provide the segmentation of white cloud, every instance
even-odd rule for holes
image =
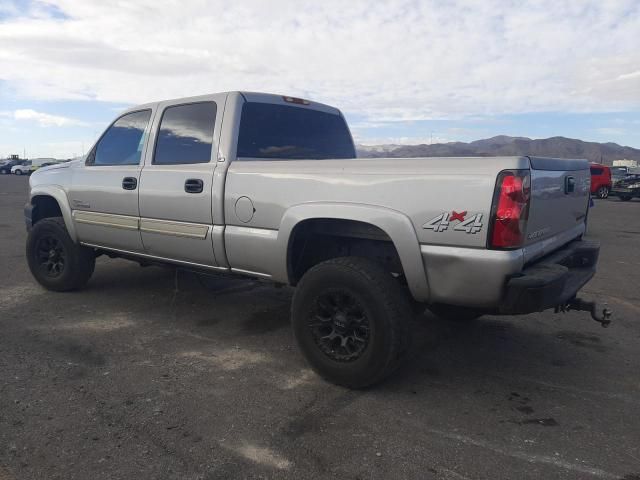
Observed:
[[[627,130],[623,128],[607,127],[600,127],[595,130],[598,134],[606,136],[621,136],[626,134]]]
[[[69,126],[81,126],[87,124],[78,120],[62,116],[54,115],[36,111],[32,109],[18,109],[8,114],[16,120],[23,120],[36,122],[39,126],[48,127],[54,126],[58,127]],[[7,117],[7,112],[1,112]]]
[[[617,80],[625,80],[640,77],[640,70],[637,71],[623,74],[622,74],[617,77]]]
[[[42,99],[86,99],[132,103],[218,91],[242,89],[286,93],[332,103],[346,111],[372,121],[411,120],[544,111],[594,112],[640,109],[640,51],[636,42],[640,26],[640,4],[635,0],[568,2],[545,0],[535,2],[403,0],[385,2],[328,0],[306,1],[237,1],[223,0],[110,2],[81,0],[51,0],[53,5],[70,18],[44,18],[41,9],[26,17],[4,20],[0,29],[0,63],[12,66],[1,70],[0,75],[22,97]]]
[[[408,145],[431,144],[446,143],[452,140],[442,135],[418,136],[398,136],[376,137],[360,136],[354,133],[354,140],[357,145],[368,146],[391,145]]]

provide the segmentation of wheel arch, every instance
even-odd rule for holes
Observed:
[[[30,202],[34,209],[34,216],[33,224],[44,218],[55,216],[61,216],[64,220],[66,228],[72,240],[77,243],[76,233],[73,222],[71,209],[65,192],[61,187],[52,185],[36,186],[32,188],[30,196]],[[57,206],[57,211],[53,205]]]
[[[285,277],[288,284],[296,284],[296,279],[292,267],[291,257],[296,236],[301,228],[313,221],[332,220],[351,222],[372,227],[371,233],[379,232],[390,240],[397,254],[411,294],[417,301],[428,301],[429,295],[429,288],[418,241],[413,225],[407,216],[397,211],[383,207],[349,203],[325,202],[321,203],[309,203],[297,205],[288,209],[283,217],[278,234],[278,241],[281,259],[279,263],[284,268],[279,276]]]

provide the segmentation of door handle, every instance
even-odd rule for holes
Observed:
[[[134,177],[125,177],[122,181],[122,188],[126,190],[135,190],[137,187],[137,179]]]
[[[186,193],[202,193],[203,189],[203,181],[199,179],[187,179],[185,182],[184,189]]]
[[[569,176],[565,178],[565,194],[573,193],[575,191],[576,181],[575,183],[575,178],[571,176]]]

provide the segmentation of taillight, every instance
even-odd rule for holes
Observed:
[[[530,200],[531,182],[529,170],[504,170],[498,175],[492,209],[492,219],[490,237],[490,248],[505,249],[519,248],[523,245]]]

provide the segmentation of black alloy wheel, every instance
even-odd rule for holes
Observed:
[[[64,270],[67,254],[62,243],[59,239],[51,235],[47,235],[39,238],[36,243],[36,253],[38,265],[43,274],[51,278],[57,278],[61,276]]]
[[[349,291],[336,289],[323,293],[316,299],[315,306],[311,314],[308,324],[317,347],[332,360],[340,362],[351,362],[357,360],[366,349],[369,342],[370,330],[369,320],[365,310],[358,299]]]
[[[336,384],[353,388],[363,388],[382,381],[398,368],[406,357],[411,342],[410,325],[413,315],[409,300],[409,294],[395,277],[381,265],[370,259],[358,257],[339,257],[316,264],[307,271],[297,285],[292,304],[292,323],[295,337],[302,353],[312,368],[324,378]]]
[[[62,217],[49,217],[37,221],[30,230],[27,238],[26,253],[29,269],[36,280],[47,289],[54,291],[68,291],[82,288],[89,280],[94,270],[95,264],[95,250],[85,247],[73,241],[69,235]]]

